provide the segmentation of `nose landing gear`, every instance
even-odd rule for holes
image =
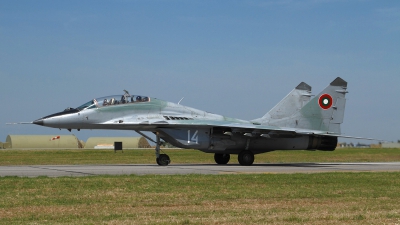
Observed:
[[[160,154],[158,158],[156,158],[156,160],[157,164],[161,166],[165,166],[169,165],[170,161],[170,159],[168,155],[166,154]]]
[[[161,143],[159,135],[157,134],[155,153],[156,155],[156,161],[158,165],[163,166],[168,166],[171,161],[168,155],[166,154],[160,154],[160,147]]]

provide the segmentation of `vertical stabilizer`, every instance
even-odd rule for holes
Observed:
[[[339,134],[341,133],[340,128],[340,124],[343,123],[344,113],[346,100],[344,95],[349,92],[347,92],[347,82],[339,77],[330,83],[330,85],[317,95],[306,105],[302,108],[294,118],[295,120],[293,125],[291,126],[305,129],[318,130]]]
[[[293,116],[297,112],[310,101],[311,96],[311,86],[310,86],[304,82],[302,82],[295,88],[284,98],[267,113],[261,118],[253,120],[252,122],[265,123],[269,121],[279,120],[288,117]]]

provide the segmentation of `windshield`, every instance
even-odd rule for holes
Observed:
[[[83,111],[81,110],[86,109],[95,108],[96,106],[94,103],[93,99],[92,101],[90,101],[76,108],[80,111]]]

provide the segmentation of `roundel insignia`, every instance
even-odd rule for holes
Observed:
[[[322,94],[319,98],[318,102],[320,107],[325,110],[329,109],[333,105],[333,101],[332,97],[328,94]]]

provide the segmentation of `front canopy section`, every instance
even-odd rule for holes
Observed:
[[[96,106],[94,102],[94,100],[92,100],[76,108],[77,110],[81,111],[85,109],[97,108],[96,107]],[[69,110],[69,109],[68,107],[65,111]]]
[[[150,102],[150,98],[146,96],[138,95],[131,95],[126,91],[127,92],[123,95],[115,95],[97,98],[90,101],[76,108],[77,110],[81,111],[85,109],[90,109],[95,108],[106,107],[123,104],[133,104],[137,103]]]

